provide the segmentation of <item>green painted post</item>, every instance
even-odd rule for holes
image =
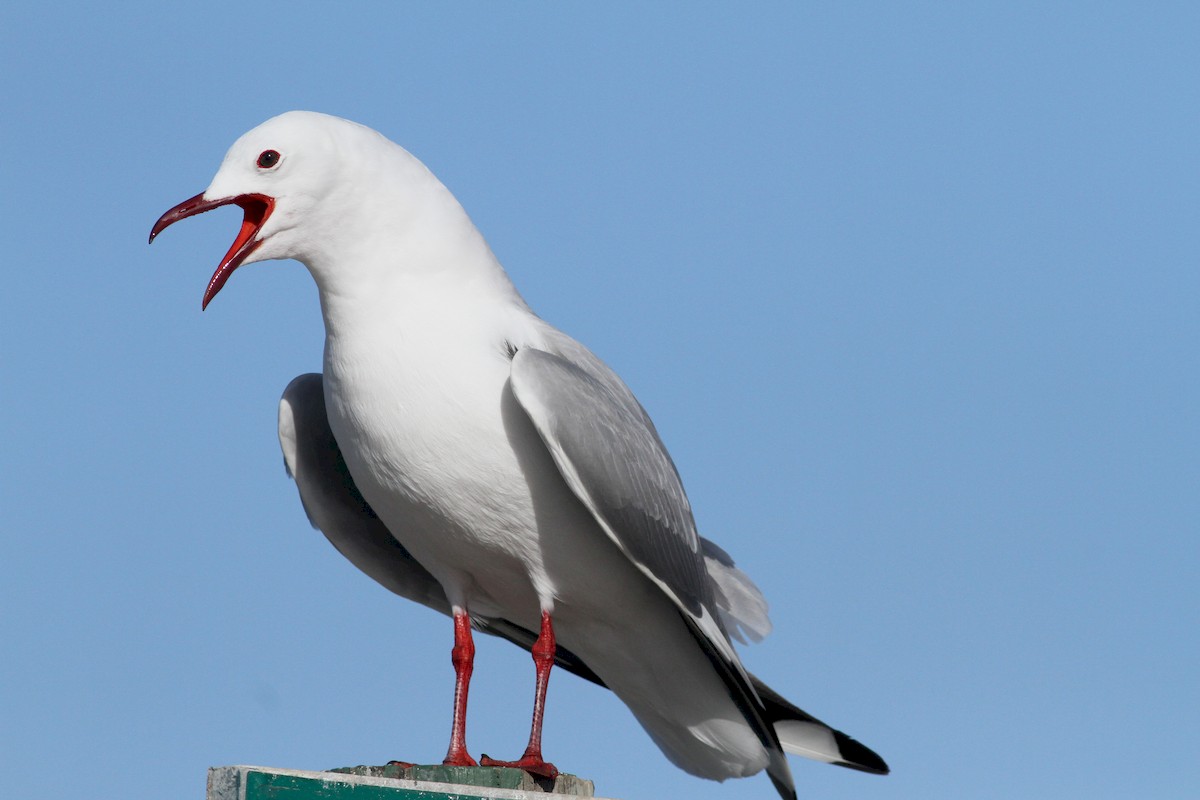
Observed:
[[[592,782],[562,774],[549,792],[524,770],[489,767],[467,768],[460,767],[388,765],[384,767],[358,767],[326,772],[315,772],[245,766],[218,767],[209,770],[207,800],[555,800],[559,798],[593,798]]]

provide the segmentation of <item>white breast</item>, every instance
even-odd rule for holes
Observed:
[[[546,455],[527,452],[538,439],[508,388],[509,354],[495,331],[522,327],[498,316],[496,308],[438,314],[429,303],[403,309],[381,321],[356,320],[327,331],[324,386],[330,423],[361,492],[390,530],[444,586],[452,602],[482,613],[503,613],[537,624],[539,604],[557,595],[556,585],[546,573],[539,540],[548,516],[557,520],[553,527],[589,525]],[[373,323],[374,331],[359,329]]]

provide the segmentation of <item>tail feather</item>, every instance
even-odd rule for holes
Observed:
[[[739,662],[729,660],[714,645],[712,639],[703,632],[694,618],[682,612],[680,616],[685,621],[702,650],[723,680],[733,700],[743,714],[746,721],[766,750],[769,759],[766,770],[771,781],[783,800],[796,800],[797,795],[789,766],[784,755],[784,750],[768,709],[756,690],[758,682],[743,669]]]
[[[890,772],[888,765],[878,754],[851,737],[831,727],[795,706],[756,677],[752,677],[753,684],[765,708],[765,716],[773,725],[785,752],[869,773],[884,775]]]

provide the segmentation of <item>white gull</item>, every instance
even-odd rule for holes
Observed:
[[[232,203],[246,212],[241,230],[211,279],[203,301],[207,305],[238,265],[291,257],[306,265],[317,284],[326,331],[323,376],[303,376],[289,386],[281,406],[280,437],[310,518],[351,561],[391,590],[448,613],[454,618],[456,687],[448,764],[474,764],[465,742],[466,701],[472,669],[471,623],[531,648],[537,666],[533,723],[525,754],[513,764],[547,776],[557,771],[541,757],[541,723],[548,677],[554,660],[614,690],[672,762],[694,775],[719,780],[766,771],[783,798],[796,797],[784,751],[880,774],[888,768],[874,752],[798,709],[746,673],[729,639],[741,627],[753,636],[768,629],[761,594],[722,551],[699,537],[679,476],[649,417],[622,381],[586,348],[537,317],[525,304],[486,243],[450,192],[413,156],[368,127],[313,112],[289,112],[261,124],[234,143],[208,189],[161,216],[150,239],[174,221]]]

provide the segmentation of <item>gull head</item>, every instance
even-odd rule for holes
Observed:
[[[241,136],[230,148],[207,190],[169,209],[153,224],[150,241],[172,223],[222,206],[237,205],[244,215],[240,230],[209,281],[202,301],[205,308],[239,266],[257,261],[294,258],[311,266],[322,254],[354,234],[354,211],[372,203],[372,186],[379,186],[379,172],[389,165],[420,163],[375,131],[356,123],[316,112],[294,111],[272,118]]]

